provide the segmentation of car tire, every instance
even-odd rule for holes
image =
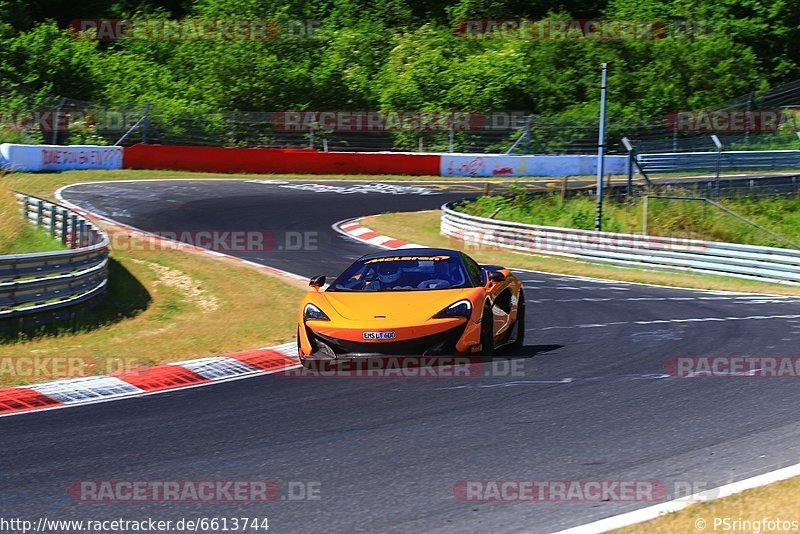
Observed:
[[[494,333],[493,314],[490,305],[487,303],[484,307],[481,323],[481,355],[485,358],[491,358],[494,354]]]
[[[524,292],[520,289],[516,322],[515,326],[517,327],[517,336],[510,346],[514,350],[522,348],[524,344],[525,334],[525,301]]]

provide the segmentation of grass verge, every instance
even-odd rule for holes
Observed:
[[[122,233],[113,240],[117,248],[112,253],[108,294],[102,304],[81,313],[71,321],[0,335],[0,361],[8,364],[0,367],[0,384],[5,386],[109,372],[198,357],[223,354],[286,342],[292,338],[296,310],[304,290],[255,268],[222,259],[169,247],[153,247],[149,250],[121,229],[106,226],[107,231]],[[21,375],[11,362],[22,357],[52,357],[81,363],[82,370],[71,366],[68,375],[59,375],[42,366],[42,375]]]
[[[689,238],[767,246],[792,247],[788,243],[711,205],[701,201],[649,198],[647,226],[649,235]],[[534,224],[592,230],[596,215],[596,197],[580,195],[563,199],[557,194],[539,195],[532,199],[527,190],[513,187],[509,194],[483,197],[459,204],[458,209],[466,213],[484,217],[495,213],[498,219]],[[800,196],[755,198],[743,197],[719,200],[725,207],[794,242],[800,242]],[[611,232],[640,233],[644,226],[643,200],[639,198],[624,201],[611,197],[603,205],[603,229]],[[703,192],[687,189],[683,191],[673,190],[665,194],[673,196],[703,197]]]
[[[756,488],[718,500],[694,504],[678,512],[665,515],[657,519],[613,531],[620,534],[648,534],[654,532],[666,534],[677,534],[707,532],[747,533],[758,532],[798,532],[797,526],[790,528],[769,529],[757,523],[766,520],[797,521],[797,495],[800,490],[800,477],[787,480]],[[730,521],[726,528],[721,521],[726,519]],[[738,526],[732,522],[736,520],[741,520]],[[749,526],[743,521],[750,521]]]
[[[290,341],[293,337],[296,310],[304,291],[299,285],[237,262],[167,246],[153,246],[150,241],[139,242],[124,229],[112,225],[100,224],[113,235],[108,294],[99,305],[81,312],[72,320],[37,327],[7,328],[0,332],[0,386],[24,385],[30,383],[83,376],[250,349]],[[162,172],[126,171],[120,173],[96,171],[78,171],[59,174],[12,174],[0,179],[0,186],[9,194],[12,189],[52,199],[56,188],[75,182],[120,179],[147,179],[165,176]],[[66,367],[42,365],[33,368],[14,364],[25,358],[43,362],[52,357],[72,363]],[[19,218],[20,236],[33,228]],[[0,236],[11,235],[12,228],[3,226]],[[194,173],[179,173],[181,177],[202,178]],[[2,216],[3,223],[9,225],[8,218]]]
[[[53,251],[63,249],[61,243],[57,240],[52,238],[44,231],[26,221],[20,210],[20,206],[15,197],[8,182],[3,181],[0,177],[0,255],[29,253]]]
[[[642,283],[704,289],[788,295],[800,295],[800,288],[768,283],[684,272],[672,272],[612,266],[560,257],[534,254],[528,254],[504,250],[484,245],[476,246],[467,245],[463,242],[439,234],[440,210],[424,212],[385,214],[363,218],[363,224],[378,233],[425,245],[465,250],[479,261],[506,265],[525,269]]]

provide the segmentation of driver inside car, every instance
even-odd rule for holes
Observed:
[[[365,282],[364,290],[383,290],[395,288],[402,275],[402,270],[398,262],[386,262],[378,265],[376,269],[376,275]]]

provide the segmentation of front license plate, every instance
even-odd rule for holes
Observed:
[[[393,331],[385,331],[383,332],[363,332],[363,340],[388,340],[395,339],[397,333]]]

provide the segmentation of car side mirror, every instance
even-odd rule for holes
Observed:
[[[504,282],[506,279],[505,275],[501,272],[497,271],[490,271],[488,274],[488,278],[490,282],[495,283],[497,283]]]
[[[326,280],[326,276],[323,275],[321,276],[312,277],[309,282],[309,286],[314,288],[318,290],[320,288],[325,284]]]

